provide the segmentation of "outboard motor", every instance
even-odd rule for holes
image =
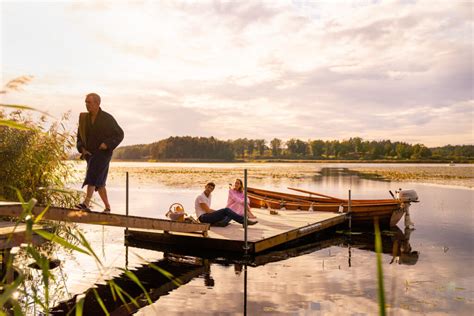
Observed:
[[[419,199],[417,194],[415,190],[401,190],[400,188],[400,191],[397,191],[398,195],[398,199],[403,202],[410,202],[408,203],[415,202],[419,202]]]
[[[405,213],[405,227],[410,229],[414,227],[414,223],[411,221],[409,211],[410,204],[419,202],[419,199],[417,194],[415,190],[403,190],[400,188],[396,193],[396,198],[402,202],[401,204],[401,208]]]

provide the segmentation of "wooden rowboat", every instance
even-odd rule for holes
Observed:
[[[342,199],[304,190],[292,188],[288,189],[310,194],[308,196],[286,193],[278,192],[255,188],[248,187],[247,192],[257,195],[279,200],[282,199],[289,201],[301,201],[301,200],[318,203],[348,203],[348,199]],[[388,203],[390,204],[397,200],[394,199],[352,199],[351,202],[352,204],[357,203],[366,203],[370,204],[377,203]]]
[[[311,192],[314,195],[308,196],[278,192],[248,187],[247,192],[250,202],[250,207],[283,210],[319,211],[328,212],[341,212],[350,213],[353,224],[358,225],[372,225],[375,218],[378,218],[380,224],[384,226],[394,226],[400,221],[411,202],[395,198],[393,199],[355,199],[350,201],[350,211],[349,208],[349,201],[346,199],[341,199]],[[297,189],[298,191],[309,192]]]

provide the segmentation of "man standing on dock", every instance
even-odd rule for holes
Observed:
[[[222,227],[227,226],[231,219],[243,225],[244,223],[244,217],[236,213],[229,208],[225,208],[217,210],[210,209],[211,201],[211,194],[215,187],[215,185],[212,181],[206,184],[204,192],[197,196],[195,202],[195,207],[196,215],[201,223],[209,223],[213,226],[218,226]],[[247,219],[247,225],[253,225],[259,222]]]
[[[100,107],[101,99],[99,95],[95,93],[89,93],[86,97],[85,102],[88,113],[81,113],[79,119],[79,126],[77,136],[77,149],[81,154],[81,159],[87,160],[87,171],[83,186],[87,185],[87,191],[85,201],[76,206],[80,209],[90,211],[90,204],[94,191],[98,192],[105,206],[104,212],[108,213],[111,209],[108,199],[105,185],[108,173],[109,166],[112,156],[113,151],[120,143],[124,137],[124,132],[113,117],[108,113],[103,111]]]

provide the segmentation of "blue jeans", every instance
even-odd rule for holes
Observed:
[[[203,214],[199,217],[199,221],[203,223],[208,223],[213,224],[219,222],[223,223],[227,223],[231,220],[233,220],[241,224],[243,224],[244,220],[244,217],[236,213],[229,208],[223,208],[210,213],[207,213]]]

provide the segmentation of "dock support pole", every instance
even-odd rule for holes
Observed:
[[[349,230],[351,231],[352,224],[351,221],[352,217],[351,204],[351,191],[349,188],[349,194],[348,205],[349,221]]]
[[[247,227],[247,210],[248,206],[247,199],[247,169],[244,169],[244,235],[245,247],[244,245],[245,254],[249,253],[248,252],[249,246],[248,248]]]
[[[126,215],[128,218],[129,214],[129,173],[127,170],[126,175]],[[126,254],[125,261],[126,269],[128,269],[128,246],[127,244],[125,251],[126,249]],[[125,238],[129,237],[128,236],[128,225],[125,230]]]
[[[129,216],[129,173],[127,170],[126,175],[126,216]],[[128,233],[128,227],[126,227],[126,233]]]
[[[247,316],[247,275],[247,263],[245,263],[244,266],[244,316]]]

